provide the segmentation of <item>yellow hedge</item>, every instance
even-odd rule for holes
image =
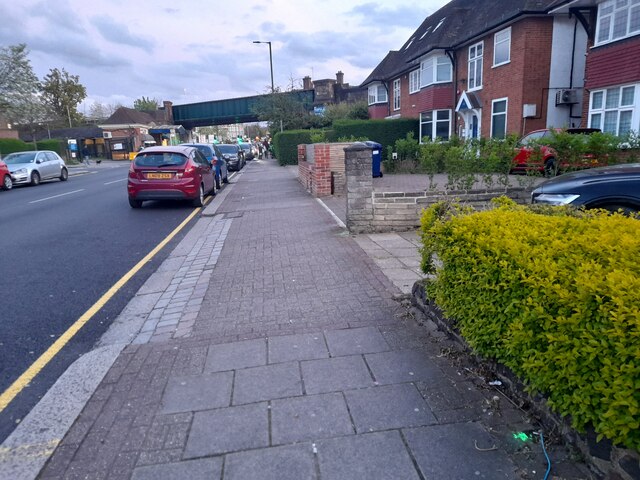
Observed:
[[[599,434],[630,448],[640,449],[640,220],[601,212],[578,212],[567,209],[544,208],[537,211],[501,200],[502,206],[478,213],[440,203],[425,211],[422,218],[423,270],[437,272],[436,279],[426,287],[428,294],[450,319],[454,319],[463,336],[475,350],[508,366],[522,378],[532,390],[544,392],[553,408],[563,415],[570,415],[575,427],[580,430],[590,423]]]

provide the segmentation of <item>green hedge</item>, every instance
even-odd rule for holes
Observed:
[[[297,165],[298,161],[297,152],[297,146],[300,144],[307,144],[312,143],[311,140],[312,130],[288,130],[290,131],[279,132],[274,135],[273,140],[273,145],[274,153],[279,162],[280,165]]]
[[[17,139],[0,139],[0,154],[4,155],[15,152],[34,150],[34,146],[32,142],[27,142]],[[62,155],[64,152],[63,145],[60,140],[52,139],[48,140],[44,140],[37,142],[37,148],[40,150],[52,150]]]
[[[456,325],[469,344],[479,353],[507,365],[526,382],[530,390],[545,393],[551,407],[564,416],[569,416],[578,431],[591,424],[597,433],[629,448],[640,449],[640,293],[640,263],[636,260],[640,247],[640,220],[619,215],[607,215],[601,212],[582,212],[566,209],[533,209],[504,200],[499,208],[483,212],[457,211],[442,203],[425,210],[422,217],[423,270],[436,272],[436,278],[426,286],[428,295]],[[439,260],[437,270],[431,260],[434,252]]]
[[[394,119],[392,120],[338,120],[333,123],[332,130],[332,141],[338,141],[345,138],[366,138],[372,141],[379,142],[382,146],[382,151],[386,152],[388,146],[394,147],[396,141],[400,139],[405,139],[409,132],[413,132],[415,138],[419,138],[419,119]]]

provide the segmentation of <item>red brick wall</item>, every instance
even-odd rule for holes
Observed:
[[[376,104],[374,105],[370,105],[368,111],[369,109],[369,115],[370,119],[383,119],[389,115],[388,104]]]
[[[313,177],[313,169],[314,165],[306,161],[306,145],[298,145],[298,179],[303,186],[309,191],[312,189]]]
[[[586,78],[585,87],[590,90],[616,85],[639,82],[640,76],[640,37],[636,36],[622,41],[592,48],[588,54],[586,64]]]
[[[483,75],[483,88],[475,92],[482,101],[481,136],[489,137],[491,133],[491,116],[492,100],[507,97],[507,133],[521,135],[524,130],[529,131],[545,127],[549,80],[553,23],[553,18],[526,18],[511,26],[511,54],[510,62],[493,68],[494,34],[484,36]],[[457,51],[457,92],[459,96],[467,88],[468,68],[468,46]],[[537,118],[528,118],[524,124],[522,116],[522,107],[528,103],[537,105]]]
[[[298,180],[311,192],[313,196],[318,197],[331,195],[331,144],[314,144],[314,163],[307,162],[306,157],[306,145],[298,145]]]

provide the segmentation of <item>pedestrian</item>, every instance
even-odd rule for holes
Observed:
[[[87,146],[85,144],[82,149],[83,163],[88,166],[90,165],[90,160],[89,162],[90,157],[89,150]]]
[[[270,145],[268,137],[263,140],[264,158],[267,159],[269,158],[270,149]]]

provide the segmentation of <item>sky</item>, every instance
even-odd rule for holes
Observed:
[[[87,90],[87,97],[78,109],[86,115],[94,103],[132,107],[134,100],[143,97],[171,101],[175,105],[261,94],[270,91],[269,44],[253,44],[255,40],[271,42],[275,86],[285,90],[291,87],[302,88],[302,77],[309,76],[314,80],[334,78],[337,71],[343,71],[345,82],[355,87],[362,82],[390,50],[398,50],[427,16],[446,4],[447,0],[408,1],[404,0],[261,0],[152,0],[2,0],[0,4],[0,47],[26,43],[34,73],[41,79],[54,68],[76,75]]]

